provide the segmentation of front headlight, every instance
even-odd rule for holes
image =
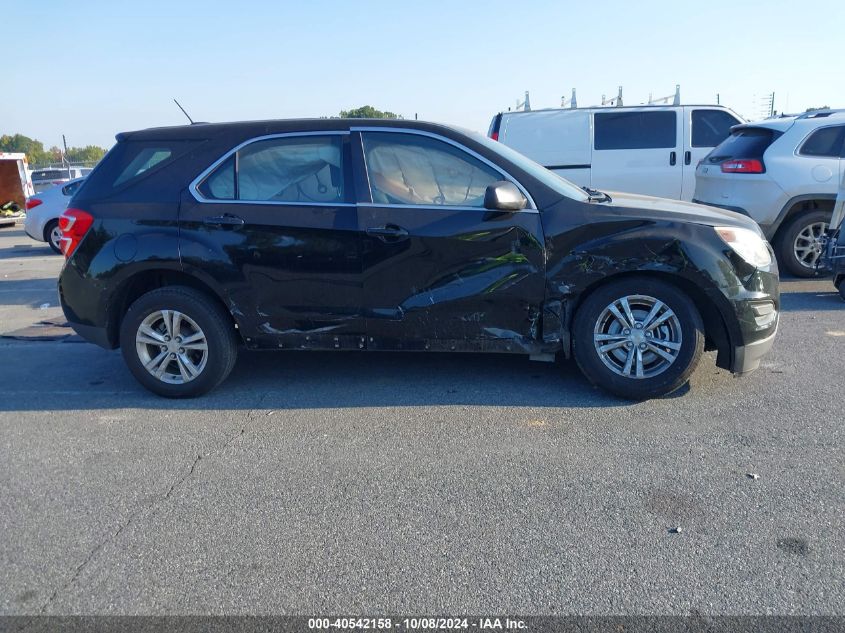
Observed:
[[[749,229],[734,227],[715,227],[715,230],[721,239],[744,260],[755,267],[767,267],[772,263],[770,252],[764,239],[755,232]]]

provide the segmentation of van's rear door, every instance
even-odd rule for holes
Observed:
[[[729,136],[731,127],[742,122],[739,118],[722,108],[688,106],[684,106],[684,139],[682,199],[691,200],[695,192],[696,178],[696,166],[713,148],[717,146]]]
[[[591,150],[590,115],[588,111],[573,109],[558,109],[511,113],[503,113],[498,132],[498,140],[579,186],[591,186],[590,174]]]
[[[641,107],[620,109],[608,108],[593,112],[592,186],[596,189],[634,193],[677,199],[681,198],[683,166],[683,124],[680,108]]]

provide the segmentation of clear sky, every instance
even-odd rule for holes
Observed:
[[[747,118],[759,118],[765,96],[774,91],[776,111],[801,111],[812,106],[845,107],[845,74],[841,62],[845,38],[845,4],[842,0],[786,1],[636,1],[426,0],[359,1],[145,0],[138,2],[86,0],[0,0],[7,37],[1,66],[0,133],[21,133],[41,140],[47,146],[60,145],[63,132],[72,146],[111,145],[117,131],[186,122],[171,100],[176,96],[195,120],[214,121],[336,115],[340,110],[367,104],[412,118],[449,122],[485,132],[493,114],[512,106],[529,90],[533,108],[554,107],[576,87],[580,106],[599,104],[602,94],[613,97],[622,84],[626,106],[669,94],[680,84],[682,103],[714,103],[717,98]]]

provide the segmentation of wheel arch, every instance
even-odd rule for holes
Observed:
[[[44,241],[49,243],[49,234],[51,231],[54,224],[58,227],[59,217],[47,219],[43,224],[41,228],[42,237],[44,238]]]
[[[781,229],[789,224],[791,220],[799,215],[816,211],[828,211],[832,213],[835,204],[836,194],[830,194],[812,193],[792,197],[783,207],[776,220],[768,229],[767,233],[771,241],[775,241],[781,237]]]
[[[705,326],[705,351],[717,350],[717,366],[728,370],[732,364],[733,348],[732,337],[721,309],[701,287],[688,278],[670,272],[646,270],[628,270],[604,277],[585,287],[571,303],[567,314],[566,331],[570,334],[574,316],[587,298],[601,288],[624,279],[639,278],[647,278],[659,280],[672,285],[690,298],[701,316]],[[564,351],[567,358],[571,356],[571,338],[567,335]]]
[[[208,282],[196,276],[180,270],[165,268],[148,268],[136,272],[122,281],[115,291],[111,298],[111,306],[108,312],[107,336],[112,347],[117,347],[119,338],[120,325],[129,308],[136,299],[149,291],[168,286],[185,286],[201,292],[220,306],[230,318],[233,326],[238,332],[238,338],[241,338],[239,325],[237,320],[228,306],[223,295]]]

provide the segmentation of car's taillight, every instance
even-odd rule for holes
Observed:
[[[41,204],[42,204],[43,201],[37,198],[30,198],[26,200],[25,205],[26,210],[29,210]]]
[[[495,131],[491,133],[490,138],[495,141],[498,141],[499,139],[499,132],[497,131]]]
[[[88,213],[79,209],[69,208],[59,217],[59,227],[62,232],[62,237],[60,241],[60,245],[62,252],[66,258],[70,257],[85,235],[90,228],[93,222],[93,217]]]
[[[744,173],[757,174],[764,173],[765,169],[762,161],[757,159],[731,159],[721,163],[721,171],[724,173]]]

